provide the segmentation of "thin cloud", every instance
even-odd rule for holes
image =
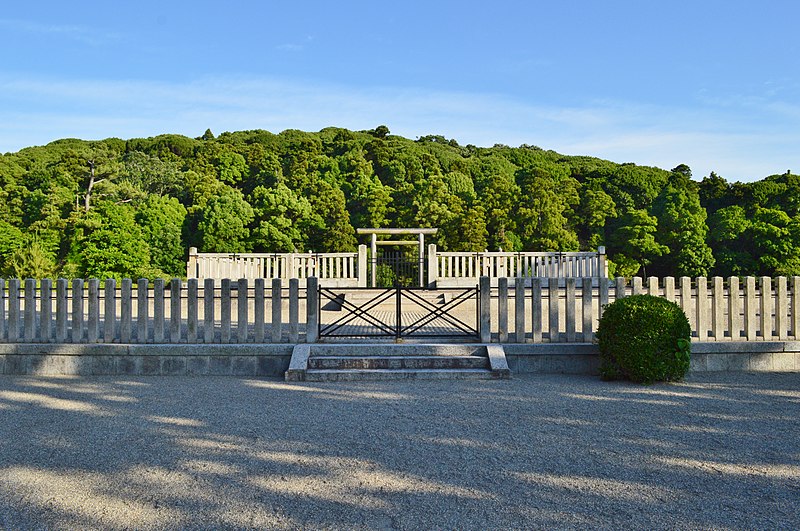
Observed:
[[[291,52],[298,52],[303,51],[305,47],[299,44],[287,43],[288,44],[283,44],[276,46],[276,50]]]
[[[755,180],[800,165],[792,146],[800,145],[800,133],[789,127],[773,130],[754,130],[750,125],[722,107],[710,105],[700,112],[688,110],[611,101],[588,102],[584,107],[558,107],[530,105],[502,95],[386,87],[369,88],[274,79],[202,79],[178,84],[144,81],[0,79],[0,151],[11,151],[65,137],[91,138],[151,136],[167,132],[198,136],[208,127],[217,132],[261,128],[276,132],[291,128],[314,131],[333,125],[362,131],[385,123],[393,133],[412,138],[429,134],[440,134],[464,144],[490,146],[496,143],[511,145],[532,144],[566,154],[584,155],[669,168],[684,162],[690,165],[699,179],[713,170],[730,180]]]
[[[7,32],[13,31],[41,36],[45,36],[62,37],[71,40],[94,46],[105,44],[110,40],[115,40],[119,39],[119,35],[88,27],[76,25],[44,24],[22,20],[8,19],[0,19],[0,28]]]

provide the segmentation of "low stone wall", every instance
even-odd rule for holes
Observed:
[[[692,342],[690,372],[739,371],[770,372],[800,372],[800,341],[745,341],[740,342]],[[599,350],[597,344],[585,343],[568,344],[562,343],[544,343],[542,344],[506,344],[504,348],[512,373],[555,373],[578,374],[599,374]]]
[[[0,374],[51,376],[74,375],[220,375],[258,377],[282,377],[289,366],[294,344],[269,344],[156,345],[54,344],[0,344]],[[777,372],[800,372],[800,341],[781,342],[692,342],[691,372],[734,371]],[[503,344],[509,368],[513,374],[535,373],[548,374],[598,374],[599,352],[597,345],[588,343]],[[364,348],[371,348],[369,344],[363,343]]]
[[[0,374],[52,376],[73,375],[220,375],[262,377],[281,377],[288,368],[293,346],[289,344],[229,345],[175,345],[35,344],[0,344]]]

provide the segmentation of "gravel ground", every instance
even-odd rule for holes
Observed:
[[[429,381],[319,384],[286,384],[277,380],[163,377],[139,378],[60,378],[0,377],[0,529],[189,529],[193,528],[346,529],[634,528],[661,529],[800,529],[800,374],[695,374],[682,384],[645,387],[624,383],[606,383],[591,377],[523,375],[508,381]]]

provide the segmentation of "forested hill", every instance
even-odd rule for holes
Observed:
[[[144,139],[89,141],[66,139],[0,156],[0,277],[130,277],[183,276],[188,246],[207,252],[343,251],[356,248],[355,227],[440,227],[434,242],[443,250],[480,251],[486,249],[553,251],[591,250],[605,244],[615,275],[800,275],[800,178],[787,172],[752,183],[730,183],[713,174],[697,183],[685,165],[668,170],[578,156],[565,156],[533,146],[477,148],[435,135],[412,140],[390,134],[385,126],[367,132],[328,128],[313,134],[290,129],[277,135],[263,130],[224,133],[215,138],[210,131],[196,139],[171,134]]]

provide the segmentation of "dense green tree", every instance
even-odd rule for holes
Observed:
[[[755,213],[751,226],[753,247],[759,266],[758,275],[782,275],[787,276],[800,275],[800,215],[793,218],[781,210],[758,208]]]
[[[182,240],[182,231],[187,213],[186,209],[177,199],[165,196],[149,195],[142,205],[136,211],[135,218],[150,248],[150,261],[151,267],[161,272],[167,277],[183,276],[185,274],[186,252]]]
[[[736,204],[716,210],[709,218],[709,240],[715,252],[716,263],[714,273],[721,276],[744,276],[750,274],[755,274],[758,268],[757,260],[749,251],[752,247],[752,240],[751,221],[748,217],[744,208]]]
[[[515,172],[519,169],[509,161],[498,156],[493,155],[481,160],[477,167],[472,166],[474,187],[478,199],[477,203],[485,209],[487,219],[488,247],[492,249],[521,250],[521,242],[514,232],[516,228],[516,223],[512,211],[519,198],[520,191],[515,179]]]
[[[219,194],[210,199],[203,210],[197,227],[200,235],[201,243],[199,250],[203,252],[220,252],[239,253],[248,251],[249,229],[247,228],[254,216],[253,209],[245,200],[240,191],[227,187],[223,187]]]
[[[334,188],[327,182],[323,180],[317,180],[313,185],[311,190],[310,201],[313,213],[318,216],[321,222],[309,228],[308,246],[310,250],[318,252],[339,252],[352,251],[356,248],[355,231],[351,224],[347,210],[344,194],[341,190]]]
[[[520,172],[520,184],[521,196],[515,214],[518,231],[524,248],[546,251],[578,251],[578,237],[569,225],[568,216],[571,209],[578,201],[577,187],[579,183],[570,177],[553,178],[547,171],[537,168],[530,168]]]
[[[298,196],[284,184],[278,183],[275,187],[269,188],[259,186],[255,188],[250,197],[250,202],[253,207],[256,225],[252,231],[253,250],[257,252],[292,252],[305,250],[309,230],[313,227],[320,227],[323,221],[317,216],[313,216],[311,204],[306,198]]]
[[[655,217],[650,215],[644,210],[630,210],[622,215],[611,232],[608,239],[610,260],[616,265],[613,275],[631,277],[642,271],[642,276],[647,276],[645,268],[656,257],[662,256],[669,251],[667,247],[657,242],[655,236],[657,231],[658,221]]]
[[[699,196],[695,188],[684,174],[676,173],[675,177],[661,192],[654,202],[653,213],[658,220],[656,240],[670,250],[654,261],[651,273],[657,276],[707,276],[714,264],[714,258],[711,249],[706,242],[708,230],[706,223],[707,214],[700,204]]]
[[[122,157],[122,166],[119,181],[128,182],[132,186],[148,194],[169,195],[185,199],[184,191],[186,182],[184,173],[178,163],[174,161],[163,161],[156,156],[139,151],[127,152]]]
[[[578,213],[579,225],[579,238],[583,247],[589,249],[595,249],[599,246],[604,245],[605,239],[605,228],[608,220],[617,216],[616,205],[612,197],[607,194],[599,185],[595,184],[591,187],[584,187],[580,194],[580,201]]]
[[[136,278],[153,275],[150,265],[150,249],[142,230],[136,222],[134,209],[126,204],[117,204],[107,201],[99,201],[88,215],[80,221],[73,248],[76,255],[74,262],[78,265],[78,274],[87,278]]]

